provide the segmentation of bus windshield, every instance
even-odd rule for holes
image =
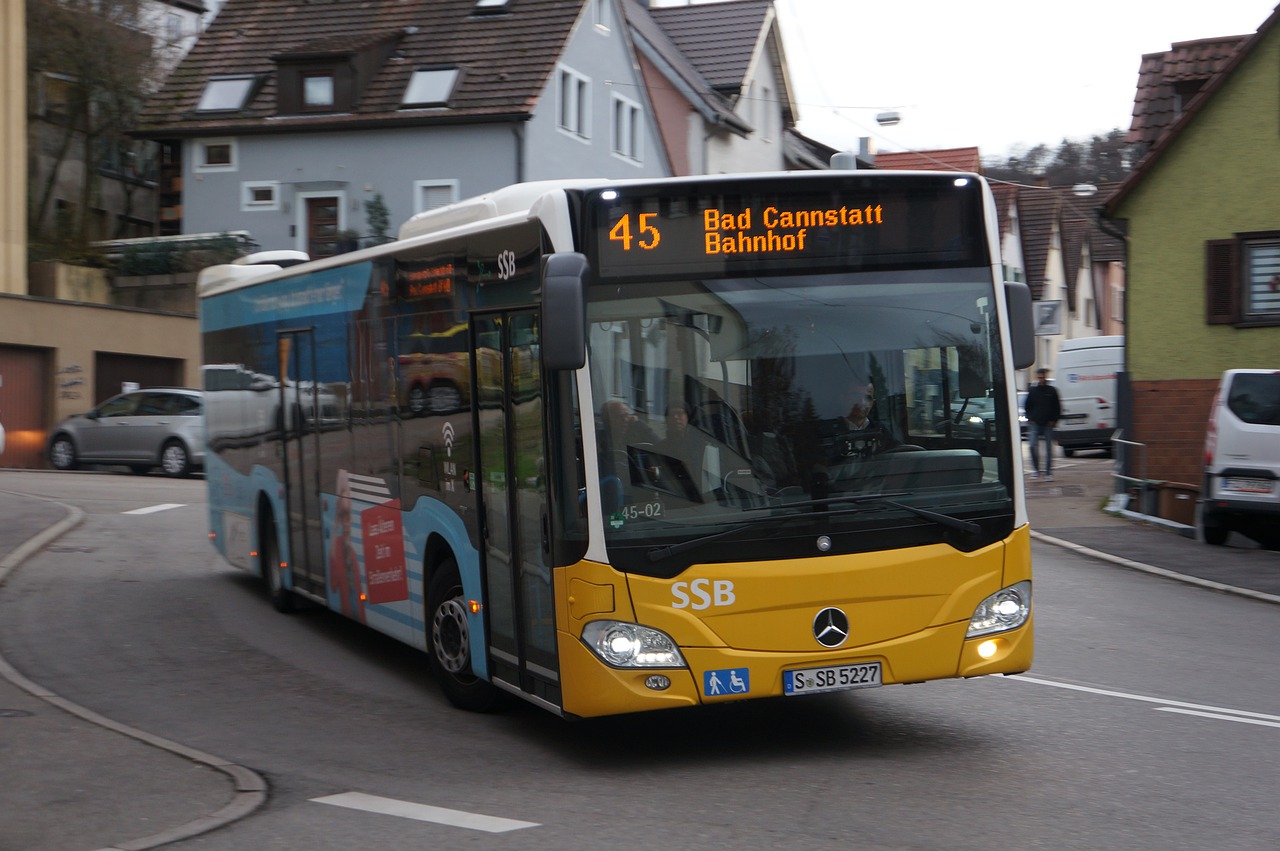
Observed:
[[[945,542],[967,551],[1006,537],[1013,528],[1011,430],[989,268],[942,269],[641,282],[591,288],[588,305],[590,370],[604,531],[611,562],[623,571],[672,576],[693,563],[764,560],[825,553],[862,552]]]

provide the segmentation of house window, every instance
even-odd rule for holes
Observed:
[[[473,14],[480,15],[486,15],[499,14],[508,11],[509,4],[510,0],[477,0],[476,4],[473,10]]]
[[[611,9],[612,0],[592,0],[592,4],[594,24],[596,31],[602,34],[608,34],[612,28]]]
[[[71,116],[71,106],[75,98],[75,79],[66,75],[46,73],[43,77],[43,84],[42,88],[43,102],[41,108],[43,117],[52,123],[67,123]]]
[[[303,74],[303,100],[304,108],[310,110],[320,110],[331,109],[335,103],[334,75],[326,71],[325,72]]]
[[[1112,303],[1111,318],[1118,322],[1124,322],[1124,307],[1125,289],[1122,287],[1116,287],[1112,292]]]
[[[640,142],[641,126],[641,110],[637,104],[614,94],[612,101],[612,150],[614,154],[637,163],[641,161],[641,146]]]
[[[243,109],[257,82],[257,76],[214,77],[208,81],[195,111],[200,112],[231,111]]]
[[[457,180],[419,180],[414,183],[414,212],[422,212],[438,208],[452,203],[458,199],[459,186]]]
[[[1240,326],[1280,325],[1280,232],[1241,233],[1234,239],[1213,240],[1206,242],[1206,323],[1211,324],[1230,324]]]
[[[229,171],[235,171],[238,167],[236,142],[232,139],[209,139],[197,141],[197,154],[195,168],[196,172]]]
[[[401,106],[406,107],[443,107],[447,106],[459,74],[457,67],[445,69],[426,69],[414,71],[405,92]]]
[[[562,67],[559,71],[559,85],[558,126],[562,130],[584,139],[589,139],[589,104],[590,82],[587,78],[570,69]]]
[[[1245,299],[1245,311],[1247,315],[1275,317],[1280,320],[1280,239],[1269,240],[1247,241],[1244,245]]]
[[[242,183],[242,197],[241,201],[242,211],[264,211],[280,209],[280,194],[278,181],[257,181]]]

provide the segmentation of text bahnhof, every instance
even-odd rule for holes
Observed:
[[[824,227],[846,227],[883,224],[882,205],[863,207],[847,207],[794,211],[781,210],[773,206],[765,207],[759,218],[765,233],[752,233],[754,209],[749,207],[737,214],[710,209],[704,211],[705,248],[706,255],[803,251],[809,229]]]

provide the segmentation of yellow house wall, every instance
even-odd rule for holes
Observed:
[[[1244,367],[1280,367],[1280,327],[1243,329],[1205,323],[1205,242],[1245,232],[1280,230],[1280,52],[1280,27],[1275,27],[1188,127],[1123,204],[1118,216],[1129,220],[1129,244],[1127,340],[1129,369],[1133,380],[1216,378],[1224,369]]]

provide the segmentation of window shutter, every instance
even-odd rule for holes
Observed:
[[[1206,313],[1205,320],[1207,324],[1231,324],[1239,320],[1239,254],[1237,241],[1232,239],[1206,241],[1206,284],[1205,297]]]

